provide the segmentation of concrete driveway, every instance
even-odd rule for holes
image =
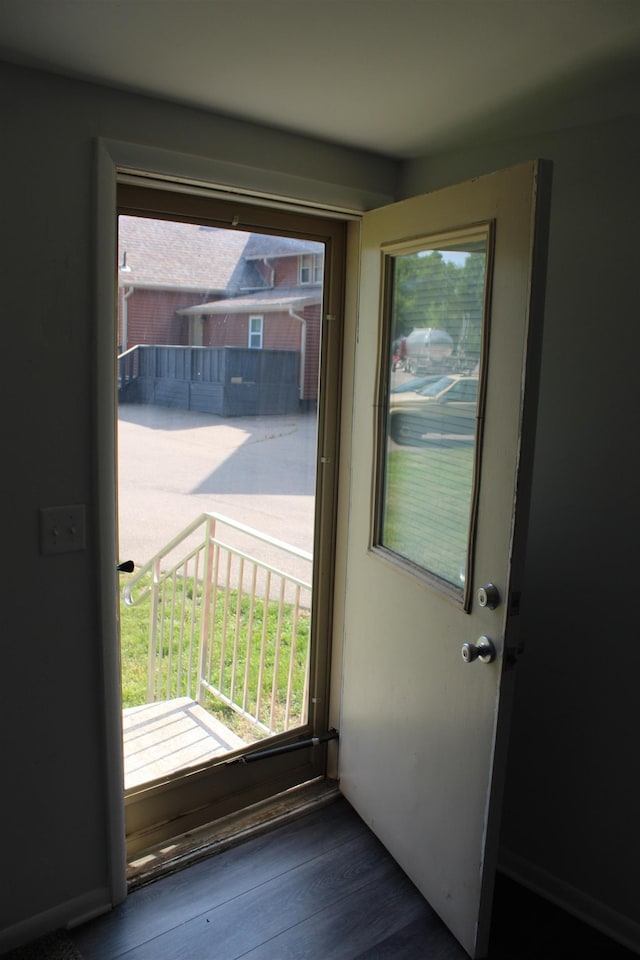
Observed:
[[[118,428],[120,560],[134,560],[137,567],[145,564],[153,555],[203,512],[216,511],[306,551],[312,550],[316,444],[316,413],[285,416],[230,418],[170,408],[130,404],[120,406]]]

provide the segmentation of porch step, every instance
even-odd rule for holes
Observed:
[[[184,697],[125,709],[123,713],[123,735],[125,782],[125,789],[129,789],[175,773],[184,768],[194,766],[220,755],[245,746],[244,741],[213,717],[203,708],[188,697]]]

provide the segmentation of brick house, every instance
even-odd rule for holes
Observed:
[[[299,356],[299,400],[312,402],[317,397],[323,260],[322,243],[236,231],[187,223],[122,216],[119,222],[119,263],[118,340],[120,353],[139,345],[170,345],[200,347],[237,347],[254,349],[295,351]]]

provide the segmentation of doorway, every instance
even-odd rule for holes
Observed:
[[[320,217],[122,183],[118,187],[118,322],[117,335],[119,556],[135,568],[119,574],[127,856],[293,786],[326,775],[329,635],[332,620],[336,477],[340,393],[344,223]]]

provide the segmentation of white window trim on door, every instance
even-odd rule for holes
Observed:
[[[116,438],[114,418],[116,377],[111,361],[116,355],[115,307],[113,283],[117,234],[116,216],[118,180],[140,177],[140,171],[153,171],[162,187],[169,182],[186,184],[189,192],[236,199],[291,211],[308,212],[333,219],[351,221],[355,229],[349,231],[347,260],[353,264],[357,259],[357,223],[365,210],[392,202],[394,195],[281,173],[119,141],[98,137],[95,142],[96,187],[95,228],[95,374],[94,418],[97,439],[94,450],[96,483],[94,524],[100,548],[96,570],[99,610],[100,649],[104,698],[104,771],[108,874],[104,891],[104,904],[95,906],[98,913],[124,900],[127,894],[126,871],[125,818],[122,792],[123,786],[122,727],[119,646],[117,631],[118,597],[111,587],[118,560],[116,502]],[[356,288],[346,294],[355,302]],[[350,363],[346,362],[347,382],[350,376]],[[347,415],[342,424],[349,425]]]

